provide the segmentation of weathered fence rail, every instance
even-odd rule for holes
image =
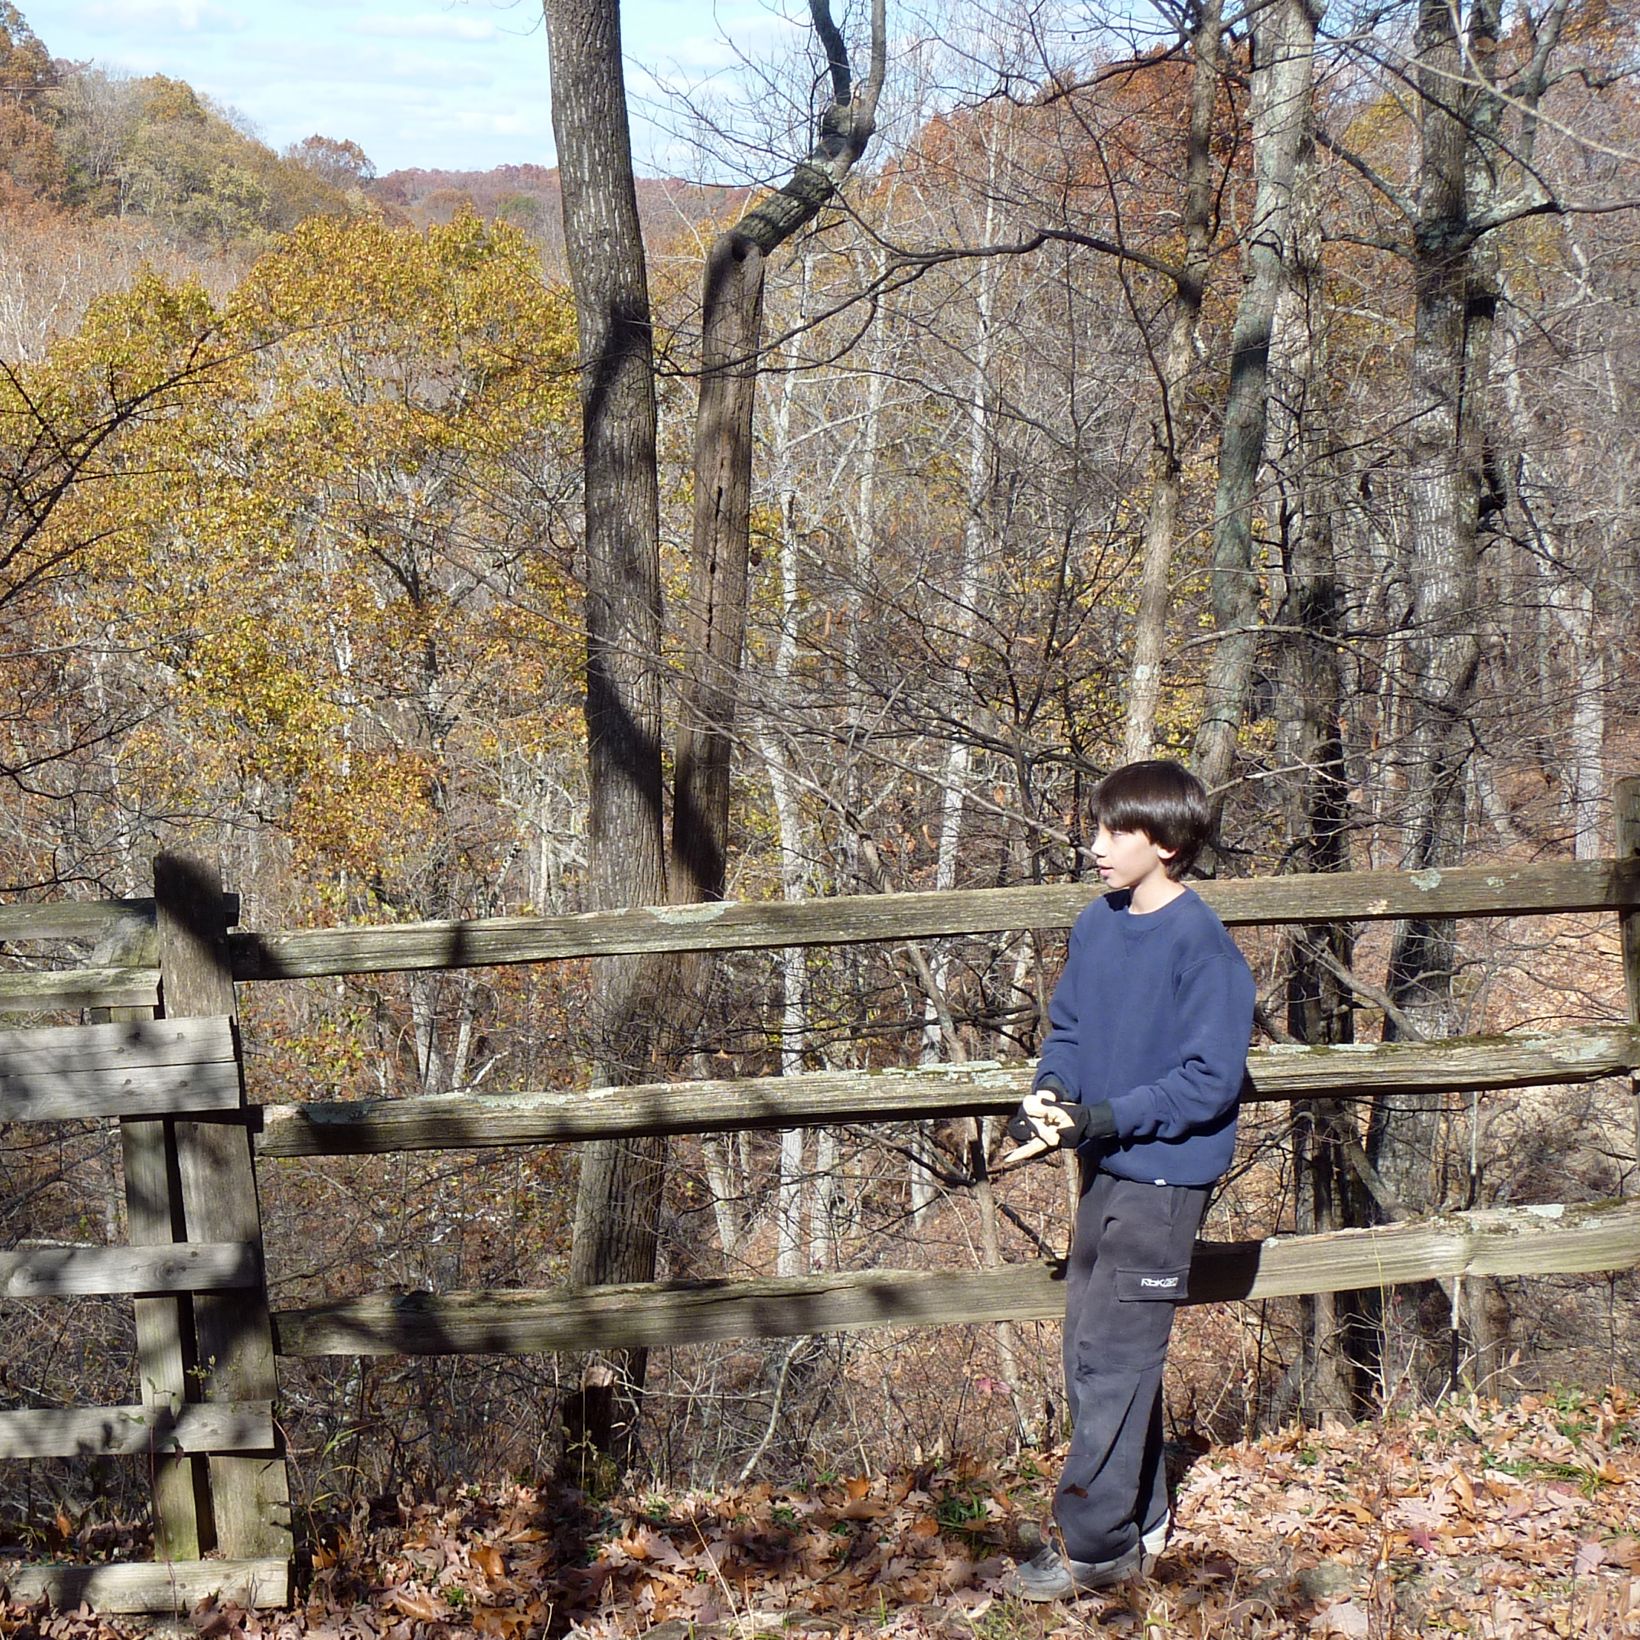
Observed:
[[[1060,1266],[1051,1260],[973,1272],[865,1270],[786,1279],[637,1284],[571,1293],[522,1291],[381,1295],[274,1313],[280,1353],[294,1356],[545,1352],[583,1349],[593,1335],[606,1349],[685,1344],[875,1328],[1058,1318],[1065,1308]],[[1241,1243],[1199,1244],[1190,1277],[1191,1304],[1377,1287],[1458,1275],[1522,1275],[1626,1268],[1640,1261],[1640,1203],[1477,1211],[1371,1229]]]
[[[1031,1084],[1035,1062],[972,1062],[962,1065],[650,1084],[490,1095],[423,1096],[400,1099],[262,1106],[259,1155],[277,1157],[472,1148],[636,1136],[926,1119],[1011,1112]],[[1385,1092],[1433,1094],[1594,1081],[1640,1068],[1640,1028],[1614,1027],[1411,1043],[1262,1048],[1249,1055],[1252,1101],[1369,1097]]]
[[[733,902],[610,911],[558,917],[500,918],[262,935],[238,930],[228,940],[235,979],[258,980],[544,961],[575,957],[879,942],[1070,926],[1097,886],[1091,883],[884,894],[801,901]],[[1407,874],[1383,871],[1216,882],[1196,885],[1228,927],[1443,916],[1506,916],[1640,907],[1640,861],[1617,859]]]
[[[35,1121],[237,1110],[242,1102],[240,1073],[230,1021],[220,1018],[94,1025],[71,1033],[60,1030],[22,1031],[0,1036],[0,1121]]]
[[[499,965],[625,954],[772,948],[946,937],[1070,925],[1096,885],[1072,884],[840,897],[799,902],[725,902],[540,917],[511,917],[269,933],[232,929],[226,936],[230,972],[236,982]],[[1473,867],[1411,874],[1379,871],[1205,883],[1198,890],[1229,927],[1421,917],[1497,917],[1640,908],[1640,859],[1619,858],[1499,868]],[[133,1006],[154,1003],[160,981],[157,966],[101,967],[0,974],[0,1010],[38,1012],[53,1007]],[[70,937],[36,907],[0,907],[0,941],[14,943]],[[125,901],[80,908],[68,923],[84,939],[136,922]]]
[[[0,1038],[0,1122],[107,1116],[121,1121],[131,1247],[116,1249],[24,1248],[0,1255],[0,1296],[132,1293],[145,1397],[139,1406],[0,1413],[0,1456],[141,1453],[155,1471],[157,1565],[25,1568],[3,1574],[12,1593],[121,1610],[181,1609],[209,1592],[253,1604],[284,1601],[290,1548],[286,1481],[273,1414],[273,1355],[504,1353],[705,1342],[877,1327],[1057,1317],[1063,1307],[1056,1265],[1047,1261],[984,1271],[855,1271],[784,1280],[658,1283],[577,1291],[377,1294],[268,1314],[250,1139],[265,1159],[980,1115],[1010,1110],[1030,1081],[1031,1065],[998,1064],[378,1101],[244,1106],[234,1016],[234,983],[665,952],[912,940],[1069,925],[1093,890],[1077,885],[628,910],[572,916],[268,933],[230,928],[237,905],[209,872],[162,857],[153,901],[0,908],[0,942],[95,941],[93,965],[0,974],[0,1013],[98,1007],[121,1016],[86,1035],[31,1031]],[[1249,1060],[1253,1099],[1363,1098],[1575,1083],[1640,1071],[1640,779],[1619,786],[1616,858],[1422,873],[1369,872],[1202,885],[1201,891],[1229,926],[1616,911],[1628,998],[1628,1024],[1398,1045],[1259,1049]],[[1606,1271],[1640,1265],[1640,1202],[1478,1210],[1370,1229],[1199,1246],[1190,1282],[1194,1302],[1285,1296],[1462,1276]],[[124,947],[130,966],[110,965],[103,954]]]
[[[0,1458],[106,1455],[141,1456],[178,1453],[216,1453],[272,1450],[275,1440],[271,1401],[252,1404],[192,1403],[176,1407],[137,1404],[93,1409],[38,1409],[0,1414]]]
[[[59,1609],[73,1610],[83,1604],[97,1611],[133,1613],[172,1613],[184,1615],[205,1599],[248,1607],[281,1607],[289,1600],[290,1564],[287,1557],[236,1559],[224,1557],[207,1560],[83,1565],[56,1564],[24,1566],[5,1571],[0,1583],[15,1600],[31,1604],[47,1601]]]
[[[0,1253],[0,1298],[22,1298],[198,1292],[257,1287],[263,1280],[259,1250],[250,1243],[196,1243],[138,1247],[108,1247],[40,1248]]]

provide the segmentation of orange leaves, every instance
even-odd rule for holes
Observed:
[[[1213,1543],[1243,1564],[1283,1568],[1295,1591],[1328,1567],[1329,1603],[1307,1615],[1295,1610],[1295,1631],[1344,1635],[1370,1632],[1545,1633],[1533,1614],[1566,1607],[1565,1578],[1586,1579],[1576,1599],[1612,1626],[1570,1630],[1611,1636],[1630,1633],[1620,1622],[1630,1586],[1640,1595],[1627,1548],[1640,1498],[1640,1442],[1623,1406],[1602,1417],[1528,1400],[1508,1409],[1471,1401],[1375,1425],[1328,1428],[1323,1439],[1299,1429],[1253,1447],[1212,1454],[1194,1467],[1185,1483],[1177,1515],[1187,1543]],[[1396,1619],[1386,1630],[1381,1610]]]
[[[447,1615],[447,1609],[443,1602],[426,1593],[418,1593],[411,1589],[397,1589],[388,1598],[388,1604],[402,1615],[421,1621],[436,1621]]]
[[[475,1565],[493,1582],[499,1581],[505,1574],[505,1561],[500,1551],[493,1544],[481,1544],[472,1551],[472,1558]]]
[[[528,1607],[478,1607],[472,1614],[473,1631],[484,1640],[516,1640],[520,1636],[528,1634],[539,1622],[539,1618]]]

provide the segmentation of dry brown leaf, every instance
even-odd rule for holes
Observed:
[[[1371,1613],[1351,1600],[1345,1600],[1328,1607],[1313,1617],[1309,1626],[1312,1633],[1325,1636],[1341,1636],[1348,1640],[1366,1640],[1372,1629]]]
[[[427,1592],[408,1589],[394,1590],[389,1603],[405,1616],[420,1621],[437,1621],[447,1615],[443,1602]]]

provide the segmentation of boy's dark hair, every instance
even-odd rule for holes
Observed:
[[[1146,760],[1127,764],[1108,775],[1096,788],[1092,800],[1092,821],[1096,828],[1101,823],[1112,831],[1142,831],[1154,844],[1177,851],[1165,865],[1169,878],[1178,879],[1191,867],[1211,833],[1211,806],[1203,783],[1179,763],[1168,760]]]

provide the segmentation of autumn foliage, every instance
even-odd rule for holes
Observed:
[[[378,178],[356,143],[319,135],[278,156],[178,79],[119,81],[54,61],[14,7],[0,4],[0,767],[6,898],[141,896],[158,846],[213,855],[255,929],[577,911],[586,908],[585,575],[576,327],[536,169]],[[1640,1368],[1634,1271],[1424,1292],[1386,1326],[1359,1426],[1321,1420],[1311,1392],[1316,1313],[1295,1299],[1184,1316],[1169,1414],[1191,1452],[1175,1544],[1156,1583],[1047,1619],[1008,1604],[998,1577],[1040,1516],[1060,1429],[1053,1332],[941,1331],[668,1351],[654,1362],[635,1493],[604,1472],[557,1490],[563,1364],[551,1358],[282,1362],[307,1604],[279,1616],[200,1612],[202,1632],[493,1635],[752,1632],[777,1610],[832,1633],[1531,1634],[1636,1633],[1636,1443],[1625,1392]],[[1175,486],[1154,749],[1187,758],[1220,643],[1213,548],[1219,452],[1256,185],[1246,28],[1231,23],[1213,96],[1200,291],[1176,380],[1163,367],[1189,243],[1181,182],[1192,65],[1180,40],[1032,40],[956,6],[945,34],[918,42],[882,162],[769,267],[728,894],[748,900],[1083,880],[1087,792],[1120,757],[1158,486]],[[1477,865],[1608,853],[1611,778],[1640,768],[1634,219],[1633,17],[1622,6],[1571,5],[1541,109],[1507,100],[1488,172],[1501,198],[1543,180],[1554,201],[1488,231],[1484,396],[1466,694],[1450,712],[1423,666],[1409,453],[1419,283],[1411,15],[1323,37],[1309,170],[1270,356],[1270,431],[1251,523],[1255,635],[1215,869],[1226,876],[1403,864],[1430,712],[1462,739],[1462,858]],[[951,1127],[690,1137],[671,1145],[659,1231],[663,1274],[687,1278],[960,1265],[1062,1252],[1067,1204],[1058,1174],[1016,1175],[986,1226]],[[1034,1055],[1061,949],[1057,932],[725,956],[701,1026],[654,1075],[762,1075]],[[584,1087],[596,971],[571,964],[247,986],[241,1002],[253,1102]],[[263,1205],[275,1307],[374,1292],[555,1285],[567,1270],[573,1156],[550,1150],[265,1164]],[[1431,1210],[1632,1195],[1640,1174],[1626,1084],[1448,1098],[1417,1179]],[[729,187],[645,190],[659,359],[665,711],[683,696],[700,248],[768,167],[763,153]],[[1622,1021],[1628,1008],[1615,918],[1467,925],[1433,1030],[1455,1034]],[[0,1150],[0,1235],[82,1246],[121,1239],[120,1164],[106,1136],[75,1128]],[[126,1401],[134,1367],[129,1304],[19,1307],[0,1390],[8,1407]],[[1322,987],[1276,930],[1248,931],[1265,1040],[1309,1040],[1323,988],[1337,1042],[1400,1032],[1386,931],[1354,928]],[[32,1465],[0,1489],[8,1548],[102,1558],[142,1548],[139,1473]],[[1314,1228],[1290,1112],[1258,1108],[1207,1227],[1227,1241]],[[1524,73],[1544,19],[1518,13],[1497,47],[1509,75]],[[90,1634],[92,1620],[9,1610],[0,1634]],[[1325,764],[1335,827],[1319,848],[1311,780]]]
[[[1067,1606],[1031,1609],[1006,1594],[1004,1572],[1039,1541],[1056,1455],[1052,1450],[996,1461],[933,1462],[896,1475],[818,1476],[796,1484],[749,1483],[708,1493],[652,1489],[599,1501],[542,1486],[452,1486],[434,1497],[388,1496],[313,1520],[306,1596],[285,1614],[206,1605],[189,1615],[204,1636],[361,1634],[392,1640],[505,1640],[534,1635],[707,1637],[763,1634],[898,1635],[910,1640],[1155,1634],[1276,1640],[1434,1633],[1512,1640],[1555,1634],[1605,1640],[1640,1632],[1640,1439],[1628,1399],[1561,1394],[1505,1408],[1478,1400],[1356,1428],[1294,1429],[1201,1454],[1182,1453],[1174,1536],[1153,1577]],[[79,1640],[134,1632],[116,1619],[39,1614],[3,1607],[7,1634]],[[105,1553],[124,1547],[117,1530],[59,1517],[60,1546]]]

